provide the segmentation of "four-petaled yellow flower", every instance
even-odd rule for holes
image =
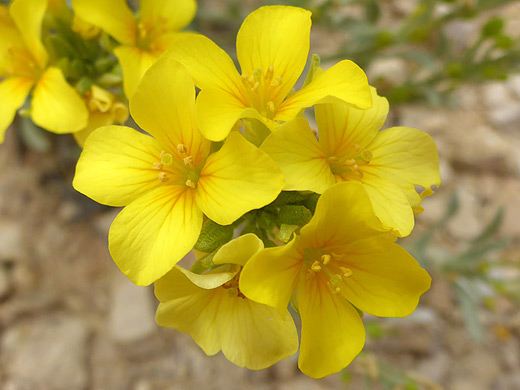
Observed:
[[[123,82],[125,94],[129,99],[133,94],[140,79],[146,71],[170,45],[177,31],[189,24],[195,15],[197,5],[195,0],[140,0],[140,15],[136,18],[124,0],[73,0],[72,2],[75,13],[82,19],[100,28],[117,40],[121,45],[114,50],[123,70]]]
[[[207,355],[214,355],[221,350],[228,360],[239,366],[257,370],[268,367],[280,360],[296,353],[298,346],[298,337],[294,323],[287,310],[283,316],[274,308],[247,299],[239,290],[238,282],[241,269],[251,256],[263,248],[263,243],[253,234],[246,234],[226,244],[219,249],[214,258],[215,269],[205,274],[196,274],[177,266],[162,278],[155,283],[155,294],[161,303],[157,310],[156,320],[159,325],[172,328],[189,334]]]
[[[210,153],[211,142],[205,139],[198,129],[195,113],[195,87],[185,68],[170,57],[163,57],[148,70],[130,101],[130,111],[137,124],[154,138],[122,126],[107,126],[94,131],[87,139],[77,166],[73,184],[76,189],[100,203],[115,206],[126,206],[112,224],[109,235],[109,248],[114,260],[124,274],[138,285],[148,285],[164,275],[193,247],[200,233],[204,214],[220,225],[230,224],[248,211],[265,206],[276,198],[284,184],[282,173],[270,157],[245,140],[239,132],[233,132],[218,152]]]
[[[421,197],[416,191],[415,185],[425,188],[422,196],[432,194],[430,186],[440,186],[439,163],[437,150],[433,139],[425,132],[410,127],[395,127],[379,132],[385,121],[388,113],[388,101],[378,95],[372,87],[373,108],[360,110],[340,104],[324,104],[315,106],[315,112],[319,134],[319,141],[304,118],[298,118],[281,126],[264,141],[261,148],[275,160],[283,172],[286,180],[285,190],[313,191],[321,194],[336,182],[351,181],[361,182],[368,194],[375,212],[385,227],[392,228],[398,236],[407,236],[412,231],[414,224],[414,211],[420,211]]]
[[[363,71],[351,61],[342,61],[318,76],[311,82],[300,90],[291,94],[292,89],[304,69],[308,55],[311,23],[311,13],[301,8],[282,6],[266,6],[252,12],[244,21],[237,35],[237,54],[241,69],[241,76],[237,71],[231,58],[211,40],[201,35],[187,33],[177,38],[167,53],[185,65],[193,77],[197,86],[201,89],[197,99],[197,113],[201,130],[205,137],[214,141],[224,140],[237,121],[242,118],[254,118],[264,122],[272,131],[280,121],[292,120],[303,108],[319,103],[341,101],[363,109],[371,107],[371,96],[367,80]]]
[[[75,132],[73,135],[77,143],[79,144],[82,148],[87,137],[95,130],[100,127],[115,124],[123,124],[128,118],[129,114],[128,107],[123,103],[117,100],[115,95],[109,91],[93,84],[92,86],[85,96],[86,105],[89,111],[89,120],[87,126],[79,132]]]
[[[402,317],[411,314],[418,304],[420,295],[430,287],[431,278],[405,250],[394,242],[394,236],[387,231],[376,217],[363,185],[355,182],[335,184],[321,195],[313,218],[290,243],[282,247],[265,249],[252,257],[243,268],[240,279],[239,288],[245,296],[257,302],[272,306],[284,313],[295,289],[295,299],[301,318],[302,325],[299,364],[301,371],[307,375],[318,378],[342,370],[358,354],[364,345],[365,335],[363,324],[356,309],[378,316]]]
[[[0,4],[0,80],[0,143],[4,141],[5,131],[13,120],[17,110],[23,105],[32,88],[32,98],[30,111],[33,122],[44,129],[57,133],[69,133],[77,131],[85,127],[88,119],[88,112],[83,101],[74,88],[67,83],[60,69],[48,65],[48,54],[41,42],[41,33],[42,23],[47,6],[47,0],[14,0],[8,9]]]

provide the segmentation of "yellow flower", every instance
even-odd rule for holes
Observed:
[[[159,325],[176,329],[189,334],[207,355],[214,355],[221,350],[228,360],[239,366],[257,370],[265,368],[284,358],[296,353],[298,346],[298,338],[294,322],[286,310],[283,316],[274,308],[248,300],[238,289],[238,281],[241,269],[251,256],[263,248],[263,243],[253,234],[246,234],[224,245],[216,254],[214,258],[215,269],[205,274],[196,274],[177,266],[162,278],[155,283],[155,294],[161,303],[157,310],[156,320]]]
[[[352,181],[361,182],[368,194],[375,212],[385,227],[390,228],[399,236],[406,236],[412,231],[414,224],[413,210],[420,210],[421,197],[415,190],[416,185],[425,187],[424,195],[432,193],[430,186],[440,186],[439,163],[437,151],[434,141],[427,133],[413,128],[403,127],[394,127],[378,132],[385,122],[389,109],[387,100],[379,96],[372,87],[373,108],[361,110],[339,104],[315,105],[315,111],[319,134],[319,140],[314,135],[305,119],[298,118],[281,126],[264,141],[261,148],[275,160],[283,172],[286,180],[285,190],[306,190],[322,193],[335,182]]]
[[[356,182],[338,183],[324,192],[318,202],[315,214],[311,220],[291,242],[283,247],[265,249],[252,257],[242,271],[239,287],[243,294],[254,301],[276,307],[281,313],[285,312],[294,290],[302,325],[299,366],[303,373],[316,378],[340,371],[358,354],[364,345],[365,337],[364,327],[356,308],[373,315],[387,317],[401,317],[411,314],[416,307],[420,296],[430,287],[431,278],[403,248],[393,242],[393,236],[387,232],[375,216],[364,187]]]
[[[320,102],[343,101],[363,109],[371,107],[371,97],[366,77],[362,70],[351,61],[342,61],[318,76],[310,83],[297,92],[290,94],[292,89],[304,69],[309,50],[311,19],[311,13],[301,8],[282,6],[268,6],[260,8],[249,15],[242,24],[237,36],[237,53],[242,75],[238,73],[231,58],[211,40],[203,36],[189,33],[179,36],[169,50],[169,54],[185,65],[193,77],[197,86],[202,90],[197,99],[197,113],[201,130],[205,137],[214,141],[219,141],[225,138],[238,120],[242,118],[254,118],[263,122],[272,129],[276,126],[278,121],[287,121],[293,119],[302,109]]]
[[[114,94],[96,85],[93,85],[86,95],[86,104],[89,110],[89,121],[87,127],[80,131],[73,134],[76,141],[82,148],[86,139],[95,129],[103,126],[107,126],[115,123],[118,124],[123,124],[128,118],[129,114],[127,106],[123,103],[117,100]]]
[[[57,67],[48,66],[48,55],[41,41],[41,28],[47,5],[47,0],[14,0],[8,9],[0,5],[0,79],[0,143],[4,140],[5,131],[12,121],[17,111],[24,103],[32,88],[31,117],[35,124],[47,130],[57,133],[69,133],[77,131],[86,126],[88,117],[88,112],[80,96],[73,87],[68,84],[61,71]]]
[[[125,94],[129,99],[133,94],[140,79],[146,71],[168,47],[171,43],[176,31],[181,29],[190,23],[196,13],[196,0],[140,0],[140,15],[136,19],[125,0],[72,0],[73,8],[77,16],[87,22],[99,27],[114,38],[121,44],[114,52],[122,67],[124,79],[123,81]]]
[[[112,224],[109,236],[109,248],[114,260],[124,274],[138,285],[150,284],[168,272],[195,244],[202,227],[203,213],[218,224],[228,225],[250,210],[262,207],[275,199],[284,184],[283,175],[272,159],[244,139],[240,133],[233,132],[219,151],[210,154],[211,143],[204,138],[198,129],[195,113],[195,86],[184,67],[171,58],[163,57],[148,70],[130,101],[130,111],[137,124],[153,137],[147,136],[124,126],[109,126],[96,130],[88,137],[78,163],[73,184],[76,189],[100,203],[115,206],[126,206]]]

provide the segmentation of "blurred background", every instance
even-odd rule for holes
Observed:
[[[103,207],[75,192],[70,185],[80,150],[71,136],[56,136],[35,128],[28,118],[17,118],[0,149],[0,390],[120,390],[240,389],[285,390],[329,389],[384,390],[520,390],[520,1],[500,0],[305,0],[301,1],[199,0],[198,14],[190,28],[205,33],[234,56],[236,33],[247,13],[265,4],[285,4],[302,6],[314,12],[310,52],[320,54],[324,68],[342,59],[352,59],[367,72],[370,83],[391,101],[391,110],[386,127],[400,125],[419,128],[431,134],[439,147],[442,185],[434,196],[425,199],[412,236],[401,242],[433,276],[433,283],[414,314],[404,319],[380,319],[365,315],[364,320],[368,335],[366,348],[345,371],[317,381],[306,377],[298,371],[296,355],[263,371],[251,371],[233,366],[223,356],[207,357],[186,334],[160,328],[154,323],[155,301],[152,288],[135,287],[116,269],[107,250],[107,232],[118,210]]]

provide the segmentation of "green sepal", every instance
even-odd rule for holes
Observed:
[[[308,223],[312,217],[312,214],[310,210],[304,206],[300,205],[285,205],[280,208],[277,218],[277,220],[280,225],[284,224],[287,225],[296,225],[301,227]]]
[[[300,226],[296,225],[281,224],[280,228],[277,234],[277,237],[280,241],[287,242],[290,240],[293,234],[296,230],[300,228]]]

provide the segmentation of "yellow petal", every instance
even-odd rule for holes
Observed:
[[[92,24],[99,27],[112,36],[121,43],[127,45],[134,45],[136,40],[137,30],[136,22],[133,14],[125,0],[72,0],[73,10],[79,17]]]
[[[7,7],[0,5],[0,59],[3,59],[6,52],[8,48],[12,46],[20,48],[23,48],[25,45],[19,31],[13,21],[10,17]],[[0,70],[1,72],[1,65]]]
[[[155,293],[161,302],[157,311],[156,320],[159,325],[170,327],[189,334],[207,355],[215,355],[221,348],[225,356],[236,365],[253,369],[265,368],[296,352],[298,344],[297,333],[291,316],[283,317],[273,309],[232,294],[221,287],[213,290],[205,290],[193,285],[179,269],[175,268],[156,283]]]
[[[252,12],[244,21],[237,35],[237,54],[242,73],[251,76],[254,70],[258,68],[266,72],[271,65],[273,69],[273,79],[281,78],[282,84],[271,99],[277,107],[292,89],[304,69],[309,51],[309,46],[311,22],[311,12],[298,7],[276,6],[266,6]]]
[[[335,179],[332,173],[326,156],[320,146],[316,137],[310,128],[306,119],[302,118],[297,118],[282,125],[263,142],[261,149],[271,156],[283,172],[286,183],[284,190],[310,191],[318,193],[322,193],[329,187],[335,183]]]
[[[223,147],[217,152],[209,156],[201,172],[196,193],[196,199],[197,203],[206,216],[219,224],[224,225],[230,224],[250,210],[263,207],[273,201],[280,192],[284,184],[283,175],[272,159],[266,154],[245,140],[239,132],[232,132],[227,139]]]
[[[145,51],[139,48],[130,46],[120,46],[114,50],[114,53],[120,62],[123,73],[123,85],[125,94],[129,100],[132,97],[141,79],[146,71],[154,64],[158,57],[159,56],[148,51]]]
[[[83,147],[86,140],[89,135],[95,130],[101,127],[112,125],[114,123],[112,114],[109,112],[90,112],[89,116],[89,120],[86,128],[80,131],[73,133],[74,138],[80,147]]]
[[[201,131],[207,139],[217,142],[224,140],[240,118],[253,118],[262,121],[264,120],[256,110],[252,108],[248,108],[243,102],[227,92],[219,89],[207,89],[202,91],[197,95],[196,108],[199,126]]]
[[[221,335],[222,350],[226,358],[238,366],[256,370],[263,369],[270,366],[280,360],[296,353],[298,348],[298,337],[292,317],[287,312],[283,316],[271,307],[238,297],[229,296],[226,292],[222,292],[223,296],[219,310],[220,314],[218,319]]]
[[[195,15],[197,4],[195,0],[178,0],[174,1],[168,0],[141,0],[140,5],[140,21],[145,27],[152,28],[156,26],[159,26],[167,30],[179,30],[181,29],[190,23]]]
[[[27,47],[32,54],[39,65],[43,68],[47,63],[48,55],[41,41],[41,33],[43,20],[47,6],[47,0],[14,0],[9,7],[9,11],[12,19],[16,25]]]
[[[202,226],[202,214],[195,203],[192,190],[182,186],[171,186],[167,185],[159,187],[137,199],[124,208],[114,221],[109,231],[109,250],[116,264],[124,274],[137,285],[149,285],[171,270],[180,259],[190,251],[197,240]]]
[[[415,309],[422,294],[430,288],[431,279],[428,274],[406,250],[388,239],[377,237],[359,241],[342,250],[342,254],[346,254],[345,265],[352,271],[352,275],[345,279],[341,287],[341,294],[361,310],[373,315],[388,317],[402,317],[411,314]]]
[[[240,276],[239,285],[241,292],[248,298],[254,301],[274,307],[282,314],[286,312],[290,300],[297,283],[299,274],[303,263],[303,252],[298,251],[297,244],[298,239],[296,238],[284,246],[264,249],[253,256],[245,265]]]
[[[365,73],[355,64],[351,61],[345,60],[340,62],[324,72],[318,74],[312,82],[286,99],[279,108],[275,116],[275,120],[287,121],[292,119],[299,113],[302,108],[308,107],[320,103],[347,103],[355,107],[362,109],[370,108],[372,105],[371,93]]]
[[[217,252],[213,258],[213,263],[217,265],[222,264],[237,264],[243,267],[249,259],[256,253],[264,248],[263,242],[254,234],[248,233],[237,238],[223,245]]]
[[[196,286],[180,271],[175,268],[156,283],[155,292],[161,302],[156,312],[156,321],[160,326],[172,328],[182,332],[188,333],[207,355],[214,355],[221,350],[220,336],[220,328],[216,325],[219,314],[220,302],[223,294],[219,294],[212,290],[206,290]]]
[[[240,269],[240,267],[234,267],[229,271],[220,271],[216,269],[209,273],[203,274],[197,274],[175,265],[175,268],[183,273],[192,283],[201,288],[206,289],[214,289],[221,286],[227,282],[234,278]]]
[[[332,186],[322,194],[318,201],[315,213],[310,222],[301,229],[301,239],[306,248],[321,248],[342,245],[369,237],[388,234],[381,223],[376,217],[368,195],[362,184],[357,182],[343,182]]]
[[[232,60],[226,52],[208,38],[202,35],[193,33],[177,34],[175,41],[167,52],[167,55],[172,57],[183,64],[188,70],[197,85],[201,90],[217,88],[238,96],[242,96],[241,90],[243,89],[241,79]]]
[[[134,119],[139,126],[159,140],[169,151],[176,151],[179,144],[183,144],[189,155],[193,156],[195,165],[202,163],[209,153],[210,142],[204,139],[197,127],[195,112],[195,87],[187,71],[180,63],[169,57],[162,57],[148,71],[130,101],[130,110]]]
[[[152,137],[141,134],[133,129],[122,126],[106,126],[95,131],[88,137],[76,168],[76,172],[73,183],[75,189],[100,203],[112,206],[124,206],[156,188],[162,184],[158,179],[158,171],[153,169],[153,164],[158,162],[160,158],[161,147]]]
[[[333,294],[323,280],[316,276],[309,278],[302,276],[298,285],[297,302],[302,324],[301,335],[301,344],[298,364],[301,371],[308,376],[315,378],[320,378],[330,374],[338,372],[349,364],[363,348],[365,340],[365,333],[363,324],[356,310],[339,294]]]
[[[375,138],[378,132],[384,124],[389,110],[389,105],[386,99],[377,95],[375,88],[371,87],[373,105],[370,109],[360,110],[341,103],[333,104],[320,104],[315,106],[315,112],[319,133],[319,140],[320,144],[329,155],[338,156],[346,152],[355,145],[359,145],[362,151]]]
[[[5,79],[0,82],[0,144],[4,141],[5,132],[14,119],[17,110],[23,105],[32,86],[32,81],[24,78],[13,77]]]
[[[385,228],[392,229],[395,234],[400,237],[408,236],[411,232],[414,226],[414,215],[408,199],[403,191],[395,184],[385,179],[366,173],[363,178],[362,181],[372,204],[375,214],[381,221]]]
[[[85,128],[88,122],[88,111],[83,100],[78,93],[65,79],[60,69],[53,67],[49,67],[37,82],[32,94],[31,111],[31,116],[35,124],[45,129],[58,134],[71,133]]]
[[[441,182],[439,171],[439,161],[437,149],[431,136],[425,132],[417,129],[405,127],[395,127],[381,131],[369,146],[373,154],[373,158],[365,171],[398,185],[404,191],[413,207],[421,203],[415,189],[415,184],[428,189],[432,186],[440,186]]]

